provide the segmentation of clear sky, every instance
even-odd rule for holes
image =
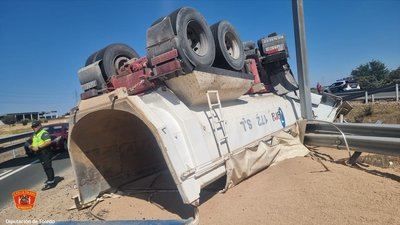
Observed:
[[[239,32],[242,40],[255,40],[272,32],[282,33],[287,36],[289,50],[291,54],[290,63],[295,73],[296,69],[291,0],[271,1],[154,1],[133,1],[123,0],[115,1],[63,0],[34,1],[0,0],[0,113],[45,110],[57,110],[63,114],[75,105],[77,97],[81,91],[77,77],[77,72],[91,53],[111,43],[119,42],[126,43],[138,51],[141,56],[145,54],[145,37],[147,29],[153,21],[181,6],[190,6],[196,8],[203,14],[210,25],[222,19],[230,21]],[[307,43],[309,60],[310,82],[314,86],[318,81],[325,85],[348,75],[353,68],[372,59],[382,60],[391,70],[400,66],[400,0],[338,0],[332,1],[304,0]]]

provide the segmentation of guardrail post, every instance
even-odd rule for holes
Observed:
[[[13,154],[13,158],[15,159],[16,157],[15,148],[12,150]],[[10,144],[13,145],[14,143],[14,141],[11,141]]]
[[[369,92],[365,91],[365,104],[368,104],[368,93]]]
[[[396,97],[396,102],[400,101],[399,100],[399,85],[397,82],[395,87]]]
[[[343,124],[344,119],[343,114],[340,114],[339,120],[341,124],[342,122]]]
[[[375,98],[374,100],[374,95],[371,95],[371,99],[373,104],[374,102]]]

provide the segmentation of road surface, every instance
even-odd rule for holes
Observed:
[[[39,184],[41,185],[46,179],[46,177],[42,167],[38,159],[36,158],[20,157],[10,160],[9,160],[0,164],[0,185],[1,189],[0,196],[0,210],[8,206],[12,203],[12,193],[17,190],[24,189],[28,189],[33,187]],[[60,153],[54,153],[53,166],[55,172],[56,177],[63,171],[71,168],[68,152],[64,152]]]

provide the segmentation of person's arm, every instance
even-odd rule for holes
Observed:
[[[37,151],[37,148],[35,148],[32,146],[33,140],[33,135],[31,138],[30,146],[29,144],[29,149],[34,150],[32,151]],[[29,143],[29,140],[28,141]]]
[[[51,146],[51,138],[50,140],[46,140],[43,144],[39,146],[39,149],[42,149],[48,147],[50,144]]]
[[[38,146],[38,149],[42,149],[48,147],[50,144],[51,146],[51,138],[49,133],[48,132],[44,132],[41,137],[42,140],[44,140],[44,143],[42,145]]]

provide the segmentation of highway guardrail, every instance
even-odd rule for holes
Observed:
[[[334,123],[330,124],[326,123],[310,121],[307,125],[304,137],[304,143],[308,145],[316,146],[335,147],[345,149],[347,143],[349,148],[359,153],[364,152],[395,156],[400,156],[400,125],[394,124],[374,124],[352,123]]]
[[[6,144],[4,147],[0,147],[0,154],[6,152],[17,149],[18,148],[24,146],[25,140],[22,140],[29,137],[34,133],[32,132],[26,132],[19,134],[6,136],[4,137],[0,137],[0,145]],[[15,154],[14,152],[14,156],[15,158]],[[20,142],[15,142],[18,141]],[[11,143],[9,144],[6,143]]]

